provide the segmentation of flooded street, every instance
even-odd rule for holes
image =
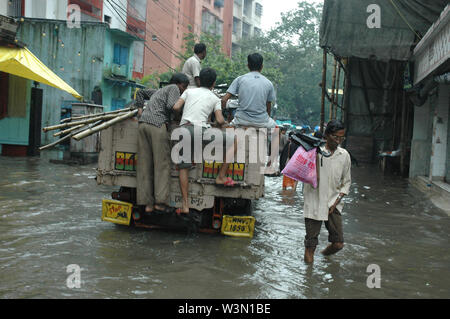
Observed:
[[[252,204],[257,222],[254,238],[250,240],[202,234],[189,234],[181,232],[153,231],[121,227],[101,221],[101,199],[109,197],[114,188],[97,185],[94,179],[96,165],[80,166],[55,165],[37,158],[0,158],[0,298],[351,298],[450,298],[450,217],[432,205],[428,199],[405,180],[394,176],[382,176],[376,167],[353,167],[351,195],[345,199],[347,204],[343,211],[345,248],[332,257],[323,257],[320,252],[327,244],[327,232],[323,224],[313,266],[304,265],[303,258],[305,229],[302,213],[303,199],[300,184],[296,193],[281,190],[281,177],[266,179],[266,197]],[[69,289],[66,285],[68,274],[65,267],[74,263],[81,267],[81,288]],[[381,272],[381,288],[369,289],[366,284],[368,276],[367,267],[372,264],[379,265]]]

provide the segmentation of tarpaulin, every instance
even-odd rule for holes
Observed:
[[[30,51],[26,48],[18,48],[0,47],[0,71],[1,71],[32,80],[66,91],[81,101],[82,96],[60,78],[43,63]]]
[[[386,61],[392,60],[405,61],[411,57],[412,53],[411,49],[418,36],[423,36],[437,19],[449,1],[444,0],[325,0],[320,32],[320,46],[329,49],[335,54],[342,57],[350,57],[367,58]],[[379,28],[372,23],[377,18],[380,23]],[[373,9],[374,4],[378,5],[377,10]]]

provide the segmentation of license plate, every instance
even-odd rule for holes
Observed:
[[[222,224],[221,233],[225,235],[236,237],[241,237],[252,238],[254,233],[255,222],[255,218],[251,216],[232,216],[224,215],[223,217]]]
[[[104,199],[102,202],[102,220],[111,222],[117,224],[125,225],[129,225],[130,223],[133,205],[129,203],[113,200],[108,200]]]

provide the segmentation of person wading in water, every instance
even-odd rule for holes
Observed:
[[[322,221],[324,221],[329,234],[328,240],[331,244],[326,247],[322,252],[323,255],[330,255],[335,253],[343,248],[344,242],[341,213],[343,208],[342,198],[349,193],[351,182],[351,159],[349,153],[344,149],[338,146],[345,140],[345,130],[343,125],[340,121],[334,120],[329,122],[326,128],[325,133],[326,144],[321,149],[323,153],[331,153],[331,156],[325,157],[320,153],[317,158],[318,184],[316,190],[309,184],[305,183],[303,188],[304,196],[304,213],[306,233],[305,240],[305,252],[304,259],[306,263],[312,263],[314,259],[314,253],[317,245]]]

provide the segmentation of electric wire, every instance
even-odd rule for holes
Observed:
[[[174,48],[168,42],[165,38],[161,36],[154,26],[150,25],[152,24],[146,21],[145,23],[146,25],[145,29],[152,34],[156,34],[156,35],[160,41],[158,41],[159,44],[169,50],[169,52],[177,58],[181,60],[183,60],[183,54],[179,52]],[[128,11],[113,0],[111,0],[114,4],[126,14],[128,14]],[[139,14],[138,18],[142,21],[147,20]],[[131,7],[137,12],[139,11],[130,3],[129,2],[130,7]],[[153,31],[148,29],[147,24],[151,29],[152,27]]]
[[[404,16],[399,9],[395,3],[394,0],[390,0],[391,4],[393,5],[397,12],[403,20],[408,26],[415,34],[419,39],[420,41],[422,38],[417,32],[411,25]]]
[[[173,71],[177,71],[173,68],[167,63],[155,52],[144,42],[144,46],[159,60],[166,66]],[[131,30],[133,30],[129,28],[129,24],[123,19],[123,18],[114,6],[110,1],[111,0],[106,0],[106,4],[107,2],[113,10],[119,15],[120,21],[121,19],[124,23],[126,27],[127,27]],[[136,36],[138,35],[135,31]]]

